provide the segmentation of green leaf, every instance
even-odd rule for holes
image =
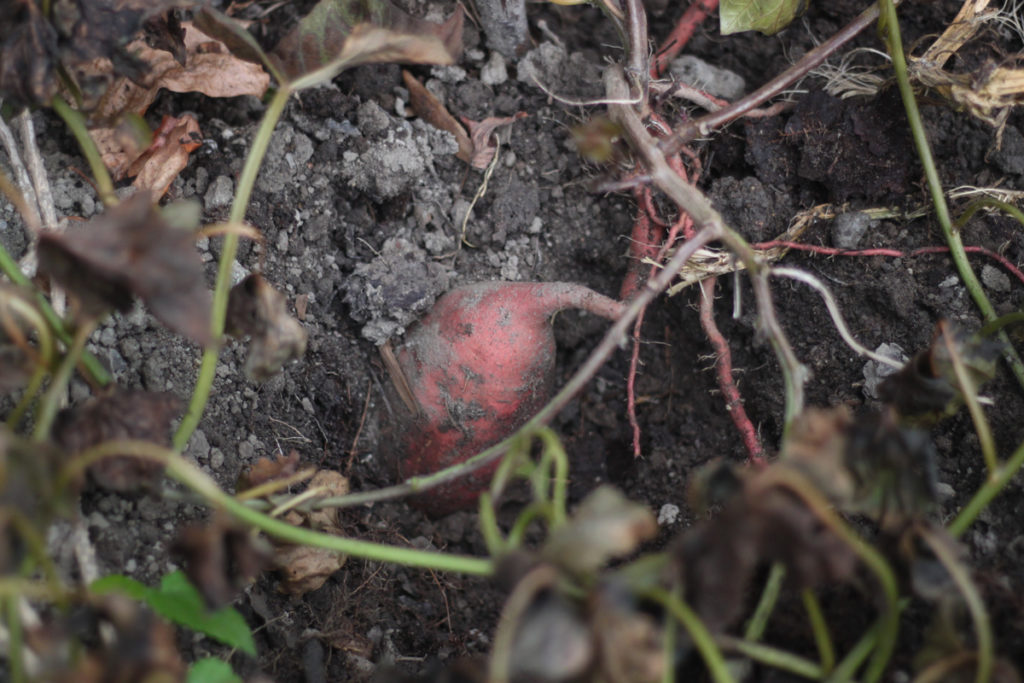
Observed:
[[[227,645],[238,649],[252,656],[256,656],[256,649],[250,628],[240,613],[232,607],[226,607],[216,611],[210,611],[199,593],[182,572],[178,571],[163,577],[159,588],[149,588],[131,578],[119,575],[103,577],[92,584],[92,591],[102,594],[119,592],[146,603],[159,615],[176,624],[204,634]]]
[[[186,683],[242,683],[242,678],[235,674],[230,665],[226,662],[217,658],[209,657],[195,662],[188,672]]]
[[[417,18],[403,12],[386,0],[322,0],[280,41],[269,57],[284,75],[293,89],[300,89],[328,81],[344,69],[361,64],[387,62],[453,64],[460,50],[463,18],[461,9],[442,25]]]
[[[724,35],[750,30],[757,30],[767,35],[771,35],[783,29],[799,14],[805,9],[806,0],[720,0],[720,31]]]

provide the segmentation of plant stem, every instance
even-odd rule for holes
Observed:
[[[807,588],[802,591],[802,598],[810,623],[821,662],[821,669],[826,675],[835,667],[835,652],[827,623],[816,595],[811,589]]]
[[[759,663],[806,678],[814,680],[819,680],[828,673],[819,664],[800,656],[766,645],[746,640],[728,636],[719,636],[716,640],[725,650],[733,650]]]
[[[59,407],[62,395],[66,390],[69,381],[89,337],[97,326],[97,319],[88,319],[82,321],[64,358],[41,401],[39,412],[36,417],[36,422],[33,430],[32,439],[37,442],[45,440],[49,435],[50,429]]]
[[[998,474],[999,465],[994,438],[989,424],[978,399],[977,388],[969,375],[962,358],[951,335],[949,326],[944,322],[940,323],[942,340],[953,366],[960,392],[971,416],[977,434],[990,480]]]
[[[8,656],[10,680],[14,683],[21,683],[26,680],[24,667],[23,652],[24,643],[22,625],[18,607],[19,596],[11,595],[1,599],[8,632]]]
[[[61,319],[54,311],[43,295],[36,290],[29,279],[21,272],[20,268],[4,247],[0,244],[0,269],[14,283],[33,292],[35,302],[47,323],[59,339],[66,345],[71,345],[72,337],[67,331]],[[86,369],[96,383],[102,386],[109,384],[112,380],[111,376],[95,357],[90,353],[84,350],[81,360]]]
[[[188,409],[173,439],[174,449],[182,450],[197,427],[204,412],[215,377],[219,353],[219,344],[224,331],[228,297],[232,283],[231,276],[240,236],[235,232],[228,232],[224,237],[214,291],[210,325],[213,342],[204,350],[198,375]],[[275,93],[264,115],[250,149],[238,183],[229,218],[229,224],[241,223],[244,219],[255,182],[270,142],[273,131],[283,112],[292,90],[283,85]]]
[[[78,456],[60,472],[58,483],[65,485],[94,463],[105,458],[125,454],[165,464],[168,475],[200,495],[212,506],[222,508],[242,521],[270,535],[289,543],[319,547],[362,559],[436,570],[484,576],[490,576],[493,571],[493,562],[489,559],[404,548],[332,535],[292,525],[252,509],[220,489],[210,477],[173,450],[149,442],[139,441],[110,441],[89,449]]]
[[[673,136],[664,139],[660,144],[661,151],[667,156],[677,153],[689,142],[696,138],[709,135],[713,130],[742,116],[771,98],[781,93],[822,63],[847,42],[873,23],[879,14],[878,5],[873,3],[869,7],[834,35],[803,56],[800,60],[757,90],[728,106],[697,119],[686,122],[674,130]]]
[[[967,570],[957,557],[949,542],[944,538],[939,537],[937,533],[927,528],[921,528],[920,535],[945,568],[961,593],[965,604],[974,622],[978,649],[976,683],[987,683],[990,679],[993,668],[994,654],[994,646],[991,622],[983,601]]]
[[[697,614],[678,596],[660,587],[649,587],[644,592],[645,596],[662,604],[686,629],[703,659],[710,675],[711,679],[717,683],[732,683],[733,679],[721,651],[710,633]]]
[[[746,627],[744,634],[744,640],[752,642],[760,641],[766,629],[767,624],[777,602],[786,573],[786,568],[782,563],[776,562],[772,566],[757,606]]]
[[[70,129],[89,165],[101,200],[105,206],[117,205],[118,201],[111,178],[105,166],[99,151],[89,133],[81,113],[73,109],[58,95],[51,100],[51,108],[62,118],[66,126]]]
[[[1004,488],[1024,464],[1024,443],[1022,443],[1010,457],[1007,461],[998,468],[995,474],[990,476],[968,503],[947,528],[951,535],[958,537],[964,533],[977,517]]]
[[[998,317],[981,284],[970,265],[958,230],[954,229],[938,173],[927,138],[923,121],[910,82],[901,37],[896,10],[892,0],[879,0],[881,8],[881,23],[887,32],[887,43],[893,67],[916,149],[924,169],[927,183],[932,199],[937,220],[946,240],[959,275],[986,322],[991,322]],[[1005,332],[999,332],[999,338],[1005,346],[1004,356],[1020,385],[1024,388],[1024,363],[1014,348]]]

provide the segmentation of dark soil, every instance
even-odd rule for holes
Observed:
[[[578,281],[610,296],[619,292],[635,208],[629,194],[595,194],[600,182],[621,178],[626,167],[589,165],[571,147],[569,128],[603,110],[559,104],[529,81],[480,75],[492,58],[476,28],[467,24],[464,60],[456,67],[410,69],[445,99],[452,113],[475,119],[529,113],[510,127],[487,192],[473,209],[462,248],[457,250],[462,217],[483,176],[454,157],[451,139],[400,112],[408,101],[398,66],[361,67],[292,100],[277,132],[247,215],[266,241],[243,247],[238,259],[242,271],[260,270],[293,301],[306,297],[307,356],[264,384],[249,383],[243,376],[244,348],[226,348],[206,413],[186,452],[227,489],[258,459],[296,448],[305,463],[342,471],[357,491],[392,484],[377,453],[386,376],[374,342],[403,332],[446,288],[479,280]],[[426,676],[458,659],[487,653],[505,593],[487,581],[351,559],[319,589],[300,597],[281,595],[275,574],[267,573],[235,603],[258,633],[259,660],[232,656],[234,668],[249,678],[259,672],[277,681],[361,681],[383,668]],[[824,93],[821,77],[805,79],[791,111],[772,118],[739,122],[692,147],[705,164],[700,183],[733,226],[752,241],[771,239],[786,229],[796,212],[829,202],[853,211],[881,206],[908,212],[930,204],[897,91],[891,86],[874,98],[838,99]],[[717,458],[741,462],[747,455],[718,389],[709,345],[698,321],[695,290],[657,301],[646,316],[637,389],[643,456],[634,460],[626,408],[627,351],[619,351],[553,424],[570,453],[573,501],[607,481],[655,511],[678,505],[679,516],[665,515],[654,548],[663,547],[694,521],[685,499],[691,472]],[[897,344],[909,355],[928,345],[940,318],[972,331],[983,322],[947,255],[826,257],[790,252],[783,263],[812,272],[832,289],[852,334],[867,348]],[[159,499],[89,491],[81,503],[102,573],[122,572],[151,584],[176,565],[168,550],[182,525],[206,515],[201,508]],[[780,323],[813,376],[806,389],[809,406],[848,406],[856,415],[877,409],[879,401],[865,392],[865,362],[841,340],[818,294],[798,283],[776,278],[771,286]],[[255,101],[163,94],[151,111],[152,122],[165,113],[196,111],[206,143],[171,189],[170,199],[199,198],[208,223],[222,219],[263,105]],[[971,564],[993,617],[998,651],[1024,668],[1022,482],[1018,476],[965,536]],[[995,130],[937,97],[922,100],[923,111],[944,187],[992,185],[1024,191],[1024,115],[1012,114],[997,150]],[[754,298],[744,277],[719,279],[716,320],[730,344],[744,406],[772,454],[782,437],[783,379],[773,352],[756,331]],[[532,5],[533,38],[546,41],[540,22],[566,45],[563,53],[548,43],[531,54],[548,89],[572,100],[599,96],[603,60],[621,57],[611,25],[593,8]],[[722,37],[709,20],[686,51],[742,76],[751,91],[850,20],[865,3],[814,2],[806,17],[775,37],[745,34]],[[195,380],[198,352],[138,313],[117,318],[98,332],[91,346],[124,385],[174,393],[187,401]],[[343,511],[345,531],[353,537],[475,555],[487,554],[472,511],[431,520],[400,501]],[[985,471],[971,419],[964,411],[930,431],[937,451],[943,518],[951,518],[984,481]],[[944,244],[931,213],[913,220],[870,220],[854,238],[826,219],[814,222],[800,240],[811,244],[908,250]],[[984,391],[1000,454],[1005,457],[1024,439],[1022,394],[1005,365]],[[606,322],[570,311],[556,317],[560,380],[569,376],[602,338]],[[1024,263],[1021,225],[1001,214],[978,214],[963,230],[964,240]],[[860,593],[844,588],[824,597],[838,650],[847,651],[869,623]],[[786,591],[767,640],[815,658],[798,593]],[[951,0],[940,3],[906,2],[901,10],[906,45],[940,32],[960,6]],[[1000,314],[1022,309],[1024,289],[986,256],[971,258]],[[892,670],[905,678],[927,622],[911,610]],[[44,149],[54,170],[84,164],[59,152],[74,149],[56,120],[39,120],[51,132]],[[309,2],[276,10],[259,38],[270,43]],[[991,31],[978,52],[1014,53],[1021,38]],[[686,3],[652,17],[652,38],[662,39]],[[189,656],[223,652],[207,639],[185,642]],[[203,247],[211,284],[220,240]],[[84,199],[70,199],[65,213],[89,215]],[[870,28],[854,43],[884,49]],[[783,680],[779,675],[754,669],[749,680]],[[60,183],[74,177],[69,171],[53,170]],[[383,300],[367,295],[382,286]],[[741,314],[730,316],[737,295]]]

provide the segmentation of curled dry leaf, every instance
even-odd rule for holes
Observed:
[[[138,190],[151,192],[153,197],[159,198],[165,194],[173,181],[186,166],[191,152],[202,146],[202,138],[197,120],[189,114],[180,118],[165,117],[157,131],[150,146],[133,162],[125,174],[126,177],[134,177],[133,186]]]
[[[64,233],[46,232],[39,237],[39,269],[65,287],[89,316],[99,316],[112,309],[124,311],[130,307],[133,294],[142,298],[154,316],[170,328],[204,346],[212,341],[209,326],[210,293],[206,288],[202,264],[193,244],[194,236],[186,231],[170,227],[152,204],[148,193],[141,192],[84,224]]]
[[[403,70],[402,74],[404,83],[410,94],[410,103],[416,115],[434,127],[451,133],[455,136],[458,146],[457,158],[468,163],[471,159],[473,151],[473,144],[464,127],[454,118],[437,97],[424,86],[408,70]]]
[[[247,587],[270,562],[271,552],[267,544],[256,539],[248,529],[232,525],[228,520],[218,517],[211,524],[190,526],[182,530],[172,546],[171,552],[183,561],[185,572],[190,582],[199,590],[208,606],[213,609],[225,606],[234,601],[240,591]]]
[[[274,460],[264,457],[259,458],[253,466],[241,474],[236,487],[236,491],[240,492],[251,489],[273,480],[287,479],[299,470],[300,458],[298,451],[293,450],[286,456],[279,453]]]
[[[286,79],[294,83],[309,76],[307,86],[328,80],[343,69],[361,64],[387,62],[451,64],[461,55],[463,14],[459,9],[442,25],[411,16],[385,0],[321,0],[278,44],[269,57]]]
[[[346,562],[346,556],[334,551],[308,546],[280,545],[275,550],[274,564],[281,576],[279,591],[295,595],[302,595],[319,588]],[[325,533],[338,534],[342,533],[336,509],[329,508],[309,513],[289,512],[285,519],[295,525],[307,526]],[[349,481],[339,473],[331,470],[320,470],[310,482],[309,489],[322,489],[321,497],[343,496],[349,492]]]
[[[109,79],[97,79],[89,76],[89,67],[98,60],[111,64],[111,73],[137,79],[145,77],[146,64],[137,58],[126,44],[147,21],[153,20],[173,7],[192,6],[191,0],[55,0],[49,4],[49,15],[45,15],[35,0],[14,0],[6,3],[0,18],[0,95],[23,105],[47,105],[58,91],[58,70],[75,82],[80,93],[87,98],[104,89]]]
[[[721,512],[715,517],[689,529],[675,545],[686,584],[686,594],[710,630],[719,631],[729,626],[740,616],[748,584],[761,563],[781,562],[787,567],[789,575],[802,587],[812,587],[828,581],[845,580],[852,575],[857,560],[850,548],[822,524],[814,512],[792,493],[778,486],[760,485],[757,479],[771,475],[766,469],[758,474],[736,477],[742,486],[723,502]],[[723,480],[721,476],[704,474],[698,481],[715,482]],[[704,500],[716,498],[713,494],[704,493],[691,496]],[[727,464],[715,463],[713,469],[731,469]]]
[[[591,625],[598,647],[600,672],[604,681],[628,681],[632,683],[656,683],[662,680],[666,669],[664,638],[662,630],[651,616],[637,609],[628,596],[619,594],[614,586],[605,586],[593,592]]]
[[[123,77],[114,79],[90,113],[90,133],[114,179],[119,180],[139,174],[144,168],[139,162],[141,156],[151,157],[156,150],[144,143],[133,127],[138,121],[125,121],[125,115],[142,115],[163,88],[176,92],[199,92],[209,97],[262,96],[269,85],[269,76],[260,66],[234,56],[223,43],[209,36],[188,21],[182,25],[185,62],[181,64],[174,53],[151,47],[139,39],[128,46],[147,67],[146,78],[133,80]],[[172,136],[161,126],[166,138],[175,141],[185,138],[197,146],[200,141],[198,125],[190,115],[177,120],[177,127],[191,121],[185,130],[175,130]],[[114,65],[102,60],[91,65],[90,76],[96,78],[113,75]],[[159,185],[151,179],[142,182],[142,186],[152,189],[161,188],[170,181]],[[179,142],[180,147],[186,147],[187,143]]]
[[[630,501],[618,490],[608,486],[601,486],[584,499],[569,522],[554,530],[543,547],[542,554],[549,561],[571,572],[586,573],[598,570],[610,560],[630,554],[644,541],[654,537],[657,533],[657,523],[652,513],[644,506]]]
[[[265,381],[281,370],[285,363],[304,355],[308,334],[298,321],[288,314],[284,296],[274,288],[259,274],[252,274],[232,288],[229,299],[226,326],[228,333],[238,338],[246,336],[250,338],[249,350],[245,365],[246,376],[257,381]]]
[[[470,162],[471,166],[478,169],[486,169],[494,158],[499,142],[495,134],[496,129],[528,116],[527,112],[518,112],[512,117],[489,117],[479,122],[462,117],[463,121],[469,129],[473,150]]]
[[[114,389],[109,395],[94,398],[79,407],[62,411],[58,416],[54,426],[54,440],[70,454],[77,454],[104,442],[118,440],[143,440],[166,446],[170,445],[171,421],[180,411],[180,400],[171,393],[157,393],[135,390]],[[153,487],[163,471],[163,464],[129,455],[117,455],[100,460],[89,468],[89,474],[96,484],[105,489],[124,492]]]

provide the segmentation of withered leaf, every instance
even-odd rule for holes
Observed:
[[[238,58],[230,53],[225,45],[201,31],[189,22],[183,24],[185,60],[182,64],[169,52],[151,47],[141,40],[131,43],[129,47],[147,67],[146,78],[134,81],[125,77],[114,79],[111,62],[99,60],[91,63],[82,71],[91,78],[112,80],[90,112],[90,134],[99,148],[105,164],[116,180],[136,175],[140,170],[128,170],[145,149],[125,135],[124,120],[127,115],[142,115],[163,88],[176,92],[199,92],[210,97],[233,97],[243,95],[263,96],[269,84],[269,76],[261,67]],[[198,134],[198,123],[188,134]]]
[[[180,411],[180,401],[174,394],[115,389],[110,394],[94,398],[79,407],[64,410],[58,415],[53,428],[54,440],[69,453],[77,454],[104,442],[116,440],[143,440],[166,446],[170,445],[171,421]],[[152,487],[163,472],[163,466],[159,463],[129,455],[118,455],[101,460],[89,468],[90,477],[102,488],[123,492]]]
[[[20,105],[48,103],[57,91],[55,72],[58,56],[56,31],[44,18],[34,0],[11,0],[0,18],[0,69],[0,95]]]
[[[657,532],[657,523],[652,513],[645,506],[629,501],[621,492],[609,486],[602,486],[590,494],[580,505],[569,522],[553,531],[542,549],[543,556],[555,564],[574,572],[586,573],[598,570],[611,559],[624,556],[634,551],[640,543],[653,537]]]
[[[303,355],[306,347],[307,333],[300,323],[288,314],[285,297],[271,286],[260,274],[253,273],[231,289],[226,320],[226,331],[236,337],[250,336],[249,352],[244,366],[247,376],[257,381],[265,381],[281,370],[284,364]]]
[[[487,169],[494,157],[499,143],[495,135],[497,128],[510,124],[517,120],[524,118],[529,115],[525,112],[518,112],[512,117],[489,117],[479,122],[462,117],[469,130],[473,149],[470,161],[471,166],[478,169]]]
[[[164,14],[149,18],[143,25],[143,36],[147,45],[155,49],[170,52],[181,66],[185,66],[186,62],[187,50],[185,44],[185,31],[182,25],[178,12],[174,10],[169,10]]]
[[[279,545],[275,551],[274,563],[281,577],[279,591],[296,595],[301,595],[319,588],[345,563],[347,556],[331,550],[309,546]],[[339,524],[337,509],[328,509],[304,513],[293,510],[284,518],[292,524],[307,526],[326,533],[340,534],[342,530]],[[339,473],[331,470],[319,470],[310,482],[309,489],[320,489],[322,497],[344,496],[349,492],[349,480]]]
[[[165,117],[158,132],[160,133],[145,152],[133,162],[126,173],[127,177],[136,176],[133,185],[138,190],[151,192],[153,197],[159,198],[165,194],[173,181],[186,166],[191,152],[202,146],[202,137],[196,119],[189,114],[180,118]]]
[[[212,340],[209,328],[210,294],[206,287],[202,264],[194,246],[192,234],[169,226],[152,204],[149,193],[140,192],[86,223],[63,233],[48,232],[41,235],[39,241],[39,269],[65,287],[80,303],[88,315],[99,315],[111,309],[125,311],[131,304],[133,294],[141,297],[156,318],[172,329],[203,345],[208,345]]]
[[[444,106],[436,96],[425,87],[408,70],[403,70],[402,74],[404,83],[410,94],[410,103],[416,115],[434,127],[451,133],[455,136],[458,146],[457,158],[468,163],[473,153],[473,144],[465,129]]]
[[[411,16],[385,0],[321,0],[278,44],[269,57],[294,87],[305,87],[329,80],[343,69],[361,64],[390,62],[452,64],[461,52],[463,14],[459,9],[443,24],[437,24]]]
[[[756,478],[766,472],[740,477],[744,486],[724,502],[721,512],[715,517],[689,529],[676,544],[686,584],[686,595],[710,630],[719,631],[729,626],[740,616],[747,587],[757,567],[764,563],[781,562],[787,567],[789,575],[802,587],[812,587],[828,581],[844,580],[852,575],[857,560],[851,549],[826,527],[806,505],[792,493],[778,486],[758,486]],[[712,481],[721,477],[703,476],[701,481]],[[698,498],[707,499],[707,494],[698,494]]]
[[[966,369],[969,381],[974,385],[971,390],[975,391],[995,375],[995,362],[1002,348],[998,341],[986,339],[960,331],[947,321],[940,321],[929,347],[915,355],[899,372],[886,378],[879,387],[880,398],[895,409],[904,418],[913,423],[926,424],[952,415],[958,410],[963,400],[952,357],[953,353]]]
[[[215,609],[228,605],[236,598],[238,593],[252,582],[263,569],[270,564],[270,547],[263,542],[259,542],[246,528],[233,526],[228,520],[218,517],[211,524],[190,526],[182,530],[172,546],[171,552],[183,561],[185,573],[193,585],[197,587],[209,607]]]
[[[286,479],[297,472],[300,464],[300,457],[298,451],[292,450],[288,455],[278,454],[274,460],[264,457],[259,458],[255,464],[241,475],[236,486],[236,491],[239,492],[254,488],[272,480]]]

